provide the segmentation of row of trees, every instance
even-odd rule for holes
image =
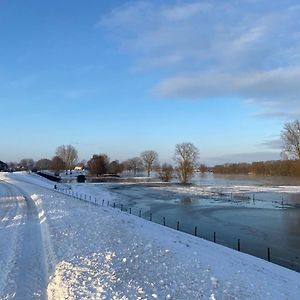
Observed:
[[[269,176],[300,176],[300,160],[277,160],[275,161],[256,162],[250,163],[236,163],[220,165],[216,165],[213,169],[213,172],[217,174],[251,174]]]
[[[176,175],[182,183],[186,184],[190,181],[191,177],[198,166],[199,150],[191,143],[183,143],[181,144],[177,144],[175,148],[174,159],[176,163],[175,169],[171,164],[165,163],[160,165],[159,160],[159,156],[157,152],[153,150],[147,150],[142,152],[140,156],[129,159],[120,163],[117,159],[111,162],[107,154],[94,154],[88,162],[83,161],[78,164],[78,152],[74,146],[70,145],[62,145],[57,148],[54,157],[51,159],[44,158],[35,162],[33,159],[22,159],[19,164],[10,163],[10,169],[27,170],[51,170],[57,173],[63,170],[72,170],[74,167],[79,165],[87,169],[92,176],[100,176],[104,174],[119,174],[125,171],[131,172],[134,175],[145,170],[150,177],[152,170],[158,172],[160,179],[167,182],[171,180]]]
[[[126,170],[132,172],[135,176],[138,172],[146,170],[148,177],[153,170],[157,171],[162,181],[170,181],[173,176],[174,171],[176,171],[177,176],[181,182],[185,184],[189,182],[192,175],[197,167],[199,155],[198,149],[191,143],[176,144],[174,159],[176,162],[176,168],[174,169],[172,165],[165,163],[160,166],[159,161],[159,156],[157,152],[152,150],[148,150],[141,153],[139,157],[135,157],[127,160],[121,163],[118,161],[113,161],[111,162],[106,154],[94,154],[92,158],[87,163],[87,167],[91,175],[100,176],[107,173],[120,173]]]
[[[140,156],[129,159],[121,163],[117,160],[111,161],[106,154],[94,154],[88,162],[82,161],[80,165],[87,168],[91,175],[98,176],[109,173],[114,174],[119,174],[126,170],[136,175],[139,172],[146,171],[149,177],[153,170],[157,171],[160,178],[164,181],[169,181],[175,174],[181,182],[185,184],[189,182],[196,168],[202,172],[206,172],[207,168],[204,164],[198,165],[199,153],[198,149],[191,143],[182,143],[175,146],[174,160],[176,164],[174,169],[172,165],[165,163],[160,166],[158,153],[152,150],[148,150],[141,153]],[[297,120],[285,124],[281,136],[283,143],[283,150],[282,152],[283,160],[262,162],[254,162],[250,164],[244,163],[218,165],[213,168],[213,173],[226,174],[246,174],[250,173],[264,175],[300,176],[300,122]],[[18,165],[8,164],[11,169],[17,168],[25,170],[30,170],[35,169],[40,170],[49,169],[58,172],[62,170],[72,170],[78,163],[78,152],[74,146],[70,145],[61,145],[56,150],[55,155],[51,160],[46,158],[40,160],[35,162],[31,159],[22,159]]]
[[[48,170],[59,171],[67,169],[73,169],[78,163],[78,152],[74,146],[70,145],[62,145],[56,148],[55,156],[51,160],[46,158],[41,159],[35,162],[32,158],[27,158],[21,159],[19,163],[15,163],[11,162],[7,164],[11,170],[23,170],[27,171],[32,170]]]
[[[281,160],[260,162],[246,163],[241,163],[218,165],[213,168],[213,173],[226,174],[248,174],[250,173],[259,175],[280,176],[300,176],[300,120],[294,120],[296,121],[289,122],[285,124],[281,133],[281,138],[283,146],[282,152],[281,154],[283,159]]]

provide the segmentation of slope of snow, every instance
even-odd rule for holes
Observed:
[[[144,220],[105,206],[97,206],[45,188],[45,179],[40,181],[33,175],[9,174],[9,181],[26,191],[36,203],[43,226],[43,241],[48,243],[46,256],[47,262],[52,270],[48,285],[47,294],[49,299],[299,299],[300,291],[300,274],[254,257],[224,247]]]

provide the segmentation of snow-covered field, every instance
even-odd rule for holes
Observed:
[[[0,178],[8,183],[0,182],[0,299],[151,299],[299,299],[300,291],[300,274],[265,261],[177,231],[158,225],[109,207],[97,206],[60,193],[53,190],[53,183],[34,174],[8,174],[0,173]],[[114,194],[99,190],[99,197],[114,199]]]

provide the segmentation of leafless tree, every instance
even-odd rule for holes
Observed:
[[[150,177],[150,174],[153,169],[154,165],[158,165],[158,154],[156,151],[150,150],[149,150],[142,152],[140,155],[144,167],[147,172],[148,177]]]
[[[159,178],[164,182],[169,182],[173,177],[173,175],[174,169],[172,165],[165,163],[161,166],[161,168],[159,172]]]
[[[71,169],[74,167],[78,160],[78,152],[74,146],[70,145],[62,145],[56,148],[56,156],[60,157],[62,159],[66,166],[66,169]]]
[[[181,183],[185,184],[189,183],[190,180],[193,174],[197,164],[199,156],[199,150],[191,143],[180,143],[182,144],[177,144],[175,148],[175,154],[174,158],[177,164],[177,168],[176,168],[179,179]]]
[[[200,164],[199,169],[200,172],[203,173],[207,172],[208,168],[205,164]]]
[[[109,164],[109,165],[108,169],[109,173],[114,174],[118,174],[122,173],[124,169],[124,165],[117,160],[113,161]]]
[[[100,176],[106,173],[107,173],[109,164],[109,159],[107,155],[106,154],[102,154],[98,155],[94,154],[92,158],[87,162],[88,169],[90,173],[90,174],[95,175],[98,177],[100,174]]]
[[[33,169],[35,165],[35,163],[33,159],[25,158],[26,159],[22,159],[20,162],[20,164],[24,170],[28,171]]]
[[[50,170],[51,168],[52,161],[48,159],[44,158],[45,159],[41,159],[36,162],[36,169],[39,170]]]
[[[283,130],[281,133],[281,138],[283,142],[283,154],[285,154],[287,158],[296,159],[300,159],[300,124],[299,120],[294,120],[296,121],[286,123],[284,126]]]
[[[60,174],[58,173],[66,168],[66,165],[64,161],[58,156],[54,156],[52,159],[51,164],[51,168],[49,168],[57,174]]]
[[[124,165],[126,170],[133,172],[135,176],[138,172],[140,172],[144,169],[142,159],[138,157],[133,157],[135,158],[128,159],[127,161],[123,162]]]

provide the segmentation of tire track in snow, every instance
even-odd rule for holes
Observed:
[[[15,255],[15,263],[8,277],[7,286],[3,289],[11,292],[7,295],[7,300],[11,297],[22,300],[37,299],[47,299],[46,293],[47,287],[47,274],[45,264],[45,255],[40,222],[37,208],[33,199],[17,186],[7,183],[9,185],[16,191],[23,196],[26,204],[23,229],[18,241],[17,249]],[[15,293],[11,293],[12,289]]]
[[[22,229],[23,223],[22,215],[24,215],[25,207],[24,198],[12,186],[1,180],[0,181],[0,209],[1,213],[0,222],[0,237],[1,241],[0,250],[0,267],[1,271],[0,278],[0,298],[3,299],[5,292],[5,287],[7,286],[7,282],[9,282],[9,276],[15,264],[18,240],[19,240],[22,233]]]

